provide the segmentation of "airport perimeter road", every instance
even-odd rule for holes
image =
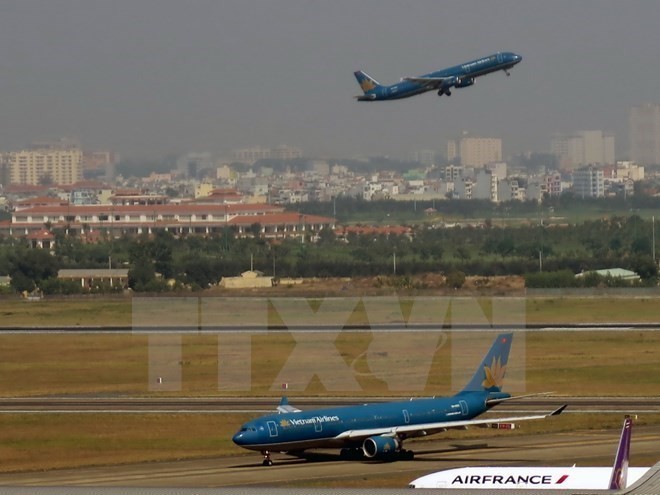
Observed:
[[[408,442],[406,446],[416,451],[416,459],[412,461],[387,462],[341,461],[336,453],[319,454],[315,462],[290,458],[282,455],[274,455],[275,466],[262,467],[257,453],[231,457],[188,461],[74,469],[58,471],[0,475],[0,485],[62,485],[202,487],[239,486],[286,486],[292,483],[297,486],[360,486],[401,487],[420,475],[443,469],[473,465],[553,465],[562,466],[611,465],[620,432],[618,428],[605,431],[601,430],[531,436],[511,436],[504,432],[500,436],[486,440],[442,440],[440,435],[436,441]],[[650,466],[660,459],[660,425],[635,427],[632,439],[631,464],[635,466]]]
[[[279,399],[246,397],[226,398],[145,398],[65,398],[49,397],[47,398],[0,398],[0,413],[18,412],[23,413],[56,412],[136,413],[245,413],[266,414],[275,410]],[[628,414],[660,413],[660,397],[537,397],[521,399],[500,405],[492,411],[496,413],[533,411],[538,412],[550,411],[564,404],[569,404],[568,412],[620,412]],[[365,397],[363,398],[292,398],[291,402],[302,409],[339,406],[396,400],[396,398]],[[407,396],[398,398],[407,401]]]

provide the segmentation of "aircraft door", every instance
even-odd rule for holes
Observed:
[[[322,432],[322,423],[319,421],[317,421],[314,423],[315,427],[315,431],[318,432]]]
[[[498,63],[502,63],[503,61],[503,57],[501,53],[498,53],[497,56],[497,61]]]
[[[274,437],[278,436],[277,426],[275,422],[273,421],[268,421],[267,424],[269,431],[270,437]]]
[[[404,421],[406,425],[410,423],[410,416],[408,411],[407,410],[403,410]]]

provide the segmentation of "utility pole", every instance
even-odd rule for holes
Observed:
[[[655,223],[654,216],[652,216],[652,254],[653,262],[656,263],[655,244]]]
[[[396,247],[393,251],[393,275],[396,276]]]

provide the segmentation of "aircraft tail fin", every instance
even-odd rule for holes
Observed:
[[[513,337],[513,333],[504,333],[497,336],[490,349],[482,361],[472,378],[464,388],[463,392],[477,391],[500,392],[502,387],[508,361],[509,354]]]
[[[301,412],[301,410],[294,407],[289,404],[288,399],[285,395],[281,399],[277,409],[278,414],[290,413],[294,413]]]
[[[632,418],[626,417],[624,421],[622,430],[616,455],[609,486],[609,490],[620,490],[626,488],[627,482],[627,478],[630,450],[630,444],[632,428]]]
[[[375,95],[376,90],[382,86],[374,79],[370,76],[364,72],[360,70],[353,73],[365,95]]]

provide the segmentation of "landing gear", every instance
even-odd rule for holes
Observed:
[[[504,71],[507,76],[510,76],[510,74],[509,70],[505,69]]]
[[[440,89],[438,92],[438,96],[442,96],[443,94],[449,96],[451,96],[451,92],[450,90],[446,90]]]
[[[264,457],[262,464],[264,466],[272,466],[273,464],[273,462],[270,456],[270,452],[268,451],[263,451],[261,452]]]
[[[437,96],[442,96],[444,94],[444,90],[440,89],[437,94],[439,95]]]
[[[340,452],[340,458],[346,460],[358,460],[364,458],[363,452],[361,448],[342,448]]]
[[[408,450],[402,449],[399,453],[400,459],[405,461],[409,461],[414,460],[414,452],[410,450]]]

